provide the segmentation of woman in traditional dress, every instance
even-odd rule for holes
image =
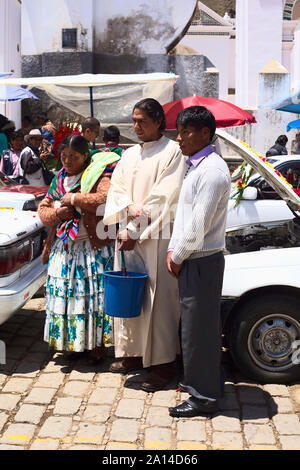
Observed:
[[[70,135],[63,140],[60,149],[60,156],[63,167],[59,173],[53,180],[45,199],[40,204],[38,213],[42,222],[51,229],[48,239],[48,244],[53,242],[49,258],[46,291],[46,318],[44,338],[55,350],[78,352],[90,351],[91,361],[97,361],[103,356],[104,344],[110,340],[111,324],[104,311],[103,271],[113,269],[113,256],[112,241],[104,235],[105,231],[101,216],[95,215],[98,207],[105,204],[110,183],[111,165],[119,159],[118,155],[111,153],[102,153],[91,158],[89,154],[88,143],[81,135]],[[98,234],[102,232],[102,236],[97,236],[96,229]]]

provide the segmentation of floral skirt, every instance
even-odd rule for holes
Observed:
[[[56,240],[51,252],[49,260],[46,287],[46,320],[44,334],[44,340],[48,342],[50,346],[57,350],[81,352],[92,349],[105,343],[111,342],[112,321],[104,312],[104,281],[103,272],[113,270],[113,246],[107,246],[97,250],[92,249],[89,241],[79,241],[66,251],[61,240]]]

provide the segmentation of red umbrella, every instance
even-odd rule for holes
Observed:
[[[216,120],[217,128],[231,127],[236,126],[243,125],[247,123],[256,123],[254,116],[233,104],[222,100],[211,98],[196,96],[192,96],[184,98],[165,104],[163,107],[166,117],[167,124],[166,129],[171,130],[176,129],[176,118],[180,111],[191,106],[204,106],[214,114]]]

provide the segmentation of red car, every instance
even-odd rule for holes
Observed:
[[[49,186],[36,186],[19,184],[15,182],[12,178],[7,177],[4,173],[0,172],[0,209],[10,209],[29,210],[36,211],[40,202],[44,198],[47,193]]]

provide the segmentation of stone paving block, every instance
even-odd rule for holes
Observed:
[[[40,387],[53,388],[58,389],[63,382],[65,377],[64,374],[58,373],[42,373],[35,384],[35,386]]]
[[[66,397],[68,398],[59,398],[57,399],[55,407],[53,411],[53,414],[66,415],[72,415],[77,413],[79,409],[82,402],[82,398]]]
[[[240,386],[238,387],[237,388],[239,393],[240,401],[243,403],[251,404],[256,405],[266,405],[266,401],[265,399],[264,392],[261,388],[253,386]]]
[[[95,451],[104,450],[104,446],[86,445],[74,445],[68,448],[70,449],[67,450],[79,450],[77,451],[84,450],[93,450]]]
[[[34,425],[30,424],[22,424],[11,424],[3,435],[1,439],[0,438],[0,443],[15,444],[25,445],[29,443],[33,436],[36,429]]]
[[[223,397],[220,400],[220,409],[223,410],[239,410],[239,405],[237,399],[237,397],[235,393],[225,393]]]
[[[59,362],[54,361],[50,361],[45,367],[43,370],[43,372],[48,373],[55,373],[59,372],[64,373],[60,371],[67,366],[66,365]]]
[[[41,420],[45,412],[46,408],[45,406],[31,405],[27,404],[23,404],[20,408],[14,419],[14,421],[26,423],[38,424]]]
[[[87,372],[83,371],[73,370],[70,375],[68,380],[71,381],[75,380],[80,381],[87,381],[91,382],[93,379],[95,375],[95,372]]]
[[[212,418],[212,425],[214,430],[217,431],[222,431],[239,432],[241,431],[241,427],[238,412],[231,411],[233,412],[228,412],[216,415]]]
[[[253,445],[248,447],[249,450],[259,451],[260,450],[264,451],[273,450],[278,450],[280,449],[276,446],[270,445],[260,445],[256,444],[258,445]]]
[[[242,435],[239,433],[227,432],[214,432],[213,434],[213,438],[212,445],[213,449],[228,450],[239,450],[243,449],[243,442]]]
[[[196,442],[183,441],[179,441],[177,444],[177,450],[195,450],[193,451],[202,450],[206,450],[207,448],[207,446],[205,444]]]
[[[1,412],[0,413],[0,433],[1,431],[9,418],[9,415],[5,414],[7,413]]]
[[[199,442],[206,441],[206,435],[205,422],[189,421],[183,421],[179,420],[177,426],[177,441],[195,441]]]
[[[281,435],[279,438],[283,450],[300,450],[300,436],[295,435],[283,436]]]
[[[148,396],[147,392],[137,389],[124,387],[123,394],[123,398],[142,399],[146,399],[147,395]]]
[[[169,412],[167,407],[153,407],[153,406],[149,408],[146,421],[149,425],[154,426],[167,427],[171,426],[173,420],[171,416],[170,418]]]
[[[45,352],[50,353],[49,347],[48,343],[47,343],[43,341],[37,341],[30,347],[29,352]]]
[[[8,377],[8,375],[3,373],[0,373],[0,386],[3,384]]]
[[[274,397],[275,396],[289,397],[289,390],[287,386],[286,385],[276,384],[268,384],[264,385],[264,390]]]
[[[30,447],[30,450],[56,450],[58,449],[60,444],[59,440],[51,439],[36,439],[32,444]]]
[[[110,434],[110,441],[123,442],[135,442],[138,437],[139,421],[131,419],[117,419],[113,422]]]
[[[109,443],[105,446],[105,450],[136,450],[138,445],[134,444],[118,442],[107,442]]]
[[[32,385],[33,381],[32,379],[28,378],[10,378],[2,390],[3,393],[7,392],[22,393],[28,390],[31,385]]]
[[[56,392],[56,390],[51,388],[44,388],[34,387],[31,391],[29,395],[23,400],[27,403],[46,404],[50,404]]]
[[[116,416],[126,418],[141,418],[143,414],[144,405],[144,401],[143,400],[131,399],[121,399],[118,404],[118,406],[115,413]]]
[[[166,450],[171,449],[172,445],[172,438],[171,429],[156,427],[152,427],[145,430],[145,436],[144,449],[151,450],[149,449],[158,450]]]
[[[33,378],[37,376],[40,372],[40,369],[36,363],[29,363],[24,360],[19,364],[19,365],[15,371],[14,370],[13,376],[19,376]]]
[[[294,435],[300,435],[300,424],[298,416],[295,414],[281,414],[274,416],[273,419],[275,426],[279,434]]]
[[[101,425],[97,424],[97,425],[90,423],[80,423],[80,426],[78,431],[75,436],[74,443],[78,443],[83,444],[85,443],[101,445],[105,433],[106,427],[105,425]]]
[[[20,360],[24,356],[26,349],[26,347],[8,347],[6,351],[6,355],[7,359],[16,359]]]
[[[119,374],[111,373],[102,373],[98,376],[96,384],[98,387],[102,387],[117,388],[121,386],[123,381],[123,377]]]
[[[262,444],[276,444],[276,442],[273,430],[270,424],[260,424],[256,425],[251,423],[247,423],[244,427],[244,431],[247,442],[249,445]]]
[[[79,397],[86,395],[87,395],[88,391],[90,387],[90,384],[82,381],[69,381],[71,382],[67,382],[63,389],[63,394],[66,395],[74,396]]]
[[[174,390],[163,390],[154,393],[152,399],[152,405],[155,406],[165,406],[169,407],[176,406],[176,391]]]
[[[83,415],[83,420],[85,421],[89,421],[101,423],[104,423],[109,419],[110,415],[110,406],[108,405],[88,405]]]
[[[242,421],[248,422],[252,422],[255,424],[264,424],[269,422],[269,416],[268,418],[269,413],[267,408],[263,406],[245,405],[243,406],[242,407]]]
[[[5,410],[10,411],[14,409],[17,405],[21,398],[21,395],[6,394],[2,393],[0,395],[0,410]]]
[[[34,338],[32,337],[22,336],[18,336],[16,335],[11,343],[11,346],[24,346],[28,347],[32,345],[34,341]]]
[[[276,397],[274,396],[270,405],[271,410],[274,414],[279,413],[277,414],[284,413],[293,413],[294,411],[293,405],[291,400],[290,398],[280,397]]]
[[[39,437],[59,438],[60,439],[68,436],[72,426],[72,418],[68,417],[48,417],[39,432]]]
[[[0,450],[24,450],[25,448],[21,446],[13,445],[4,444],[0,444]]]
[[[91,395],[88,403],[91,404],[112,404],[114,401],[116,397],[118,390],[109,388],[103,389],[97,388]]]

